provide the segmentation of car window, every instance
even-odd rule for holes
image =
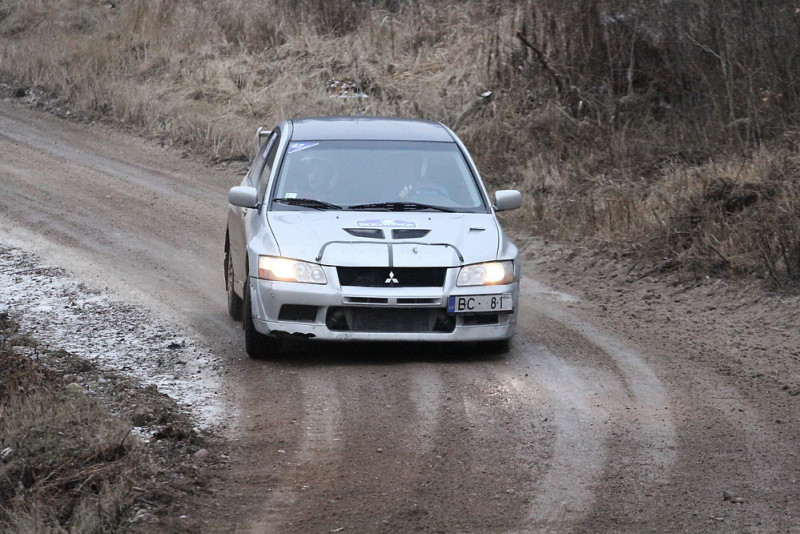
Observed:
[[[275,209],[309,209],[307,203],[286,200],[295,199],[315,200],[347,209],[382,203],[429,205],[444,208],[449,211],[482,212],[487,210],[481,192],[466,160],[455,143],[394,141],[313,141],[290,143],[283,161],[273,197],[283,200],[273,205]]]
[[[263,200],[264,193],[268,184],[272,168],[275,160],[279,145],[280,134],[276,129],[270,137],[266,151],[265,162],[261,170],[258,188],[258,198]]]
[[[277,131],[273,131],[262,147],[250,171],[249,177],[250,183],[253,187],[260,189],[262,179],[269,176],[271,166],[268,162],[270,152],[277,147],[277,142],[278,135]],[[274,153],[273,158],[274,161]]]

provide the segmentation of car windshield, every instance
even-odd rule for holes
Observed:
[[[486,212],[486,207],[476,181],[457,145],[453,143],[400,141],[338,141],[323,141],[295,142],[289,146],[273,191],[273,209],[285,210],[334,209],[374,211],[427,211]]]

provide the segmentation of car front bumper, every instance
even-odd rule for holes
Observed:
[[[406,341],[467,342],[501,340],[510,338],[515,333],[519,298],[519,283],[494,286],[455,287],[453,276],[448,276],[443,287],[396,288],[386,287],[342,287],[335,282],[322,285],[280,282],[251,278],[250,300],[253,304],[253,322],[256,330],[265,335],[336,341]],[[485,311],[460,313],[447,313],[448,299],[452,296],[480,296],[512,297],[511,311]]]

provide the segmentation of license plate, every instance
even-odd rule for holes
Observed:
[[[460,296],[453,296],[449,297],[448,306],[448,313],[458,314],[465,313],[486,313],[504,311],[512,311],[513,307],[513,302],[511,294],[507,293],[506,294],[490,295]]]

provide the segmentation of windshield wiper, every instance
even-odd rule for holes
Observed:
[[[276,202],[294,206],[299,206],[322,210],[340,210],[343,208],[337,205],[314,199],[298,198],[274,198],[272,202]]]
[[[354,205],[348,207],[347,209],[354,210],[396,211],[412,211],[433,210],[445,212],[454,212],[454,210],[446,207],[424,204],[413,202],[383,202],[381,203],[373,203]]]

